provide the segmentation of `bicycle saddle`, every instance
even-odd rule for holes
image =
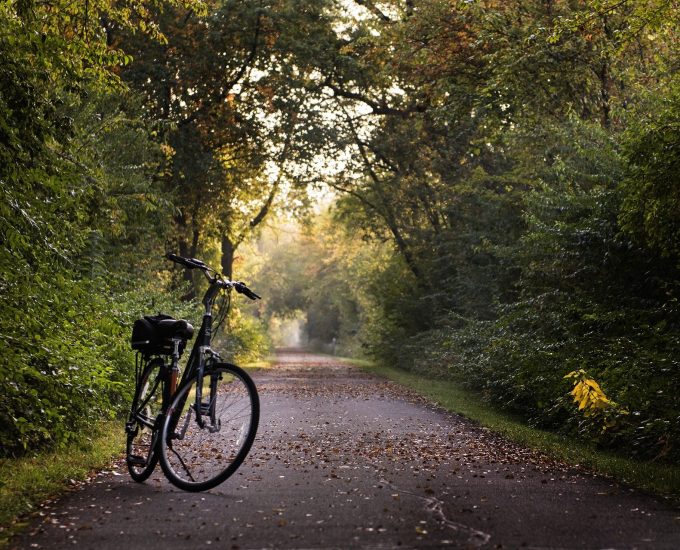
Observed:
[[[167,339],[176,338],[180,338],[184,340],[188,340],[192,338],[194,332],[194,328],[188,321],[181,319],[177,320],[173,319],[165,319],[157,322],[156,325],[162,337]]]

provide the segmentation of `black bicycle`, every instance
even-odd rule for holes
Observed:
[[[219,354],[210,348],[213,329],[213,307],[219,292],[233,290],[253,300],[261,298],[243,283],[225,279],[220,273],[199,260],[168,254],[167,258],[190,269],[201,269],[209,283],[202,302],[205,308],[200,329],[180,380],[179,360],[189,339],[193,337],[194,329],[188,321],[161,314],[137,320],[133,326],[132,347],[136,352],[136,387],[129,419],[126,424],[127,442],[127,467],[134,481],[143,482],[152,474],[159,460],[166,477],[179,488],[190,491],[207,490],[221,483],[235,472],[248,454],[256,435],[259,419],[259,399],[255,385],[249,375],[240,367],[222,361]]]

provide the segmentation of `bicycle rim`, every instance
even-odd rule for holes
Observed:
[[[201,491],[214,487],[232,475],[244,460],[251,447],[255,437],[259,420],[259,401],[254,383],[242,369],[233,365],[221,364],[206,370],[202,380],[202,401],[200,406],[202,425],[199,426],[195,396],[197,379],[191,380],[180,389],[174,398],[163,422],[160,457],[163,470],[169,480],[179,488],[190,491]]]
[[[158,461],[158,453],[156,452],[158,431],[156,427],[156,421],[162,407],[162,394],[163,386],[161,372],[163,365],[162,360],[154,360],[148,364],[142,373],[133,403],[127,426],[126,460],[129,473],[136,482],[143,482],[151,475]]]

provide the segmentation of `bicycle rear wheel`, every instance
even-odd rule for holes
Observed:
[[[126,427],[127,434],[126,459],[128,470],[134,481],[143,482],[150,476],[158,462],[158,453],[156,452],[158,432],[156,422],[162,408],[163,385],[164,381],[163,376],[164,363],[162,359],[158,358],[152,360],[146,365],[138,382],[129,418]]]
[[[198,420],[196,398],[197,377],[184,384],[174,397],[165,417],[161,434],[160,454],[161,466],[168,479],[179,488],[189,491],[200,491],[209,489],[221,483],[234,473],[246,457],[255,438],[259,420],[259,400],[254,383],[247,373],[235,365],[221,363],[206,369],[201,381],[202,397],[200,405],[200,424]]]

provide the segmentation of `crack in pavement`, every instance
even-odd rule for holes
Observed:
[[[482,531],[473,528],[467,525],[448,519],[443,511],[444,501],[434,497],[424,497],[415,493],[403,489],[384,479],[379,480],[396,492],[409,495],[424,502],[426,511],[438,517],[438,521],[455,532],[468,534],[466,542],[476,548],[482,547],[489,542],[491,535]]]

